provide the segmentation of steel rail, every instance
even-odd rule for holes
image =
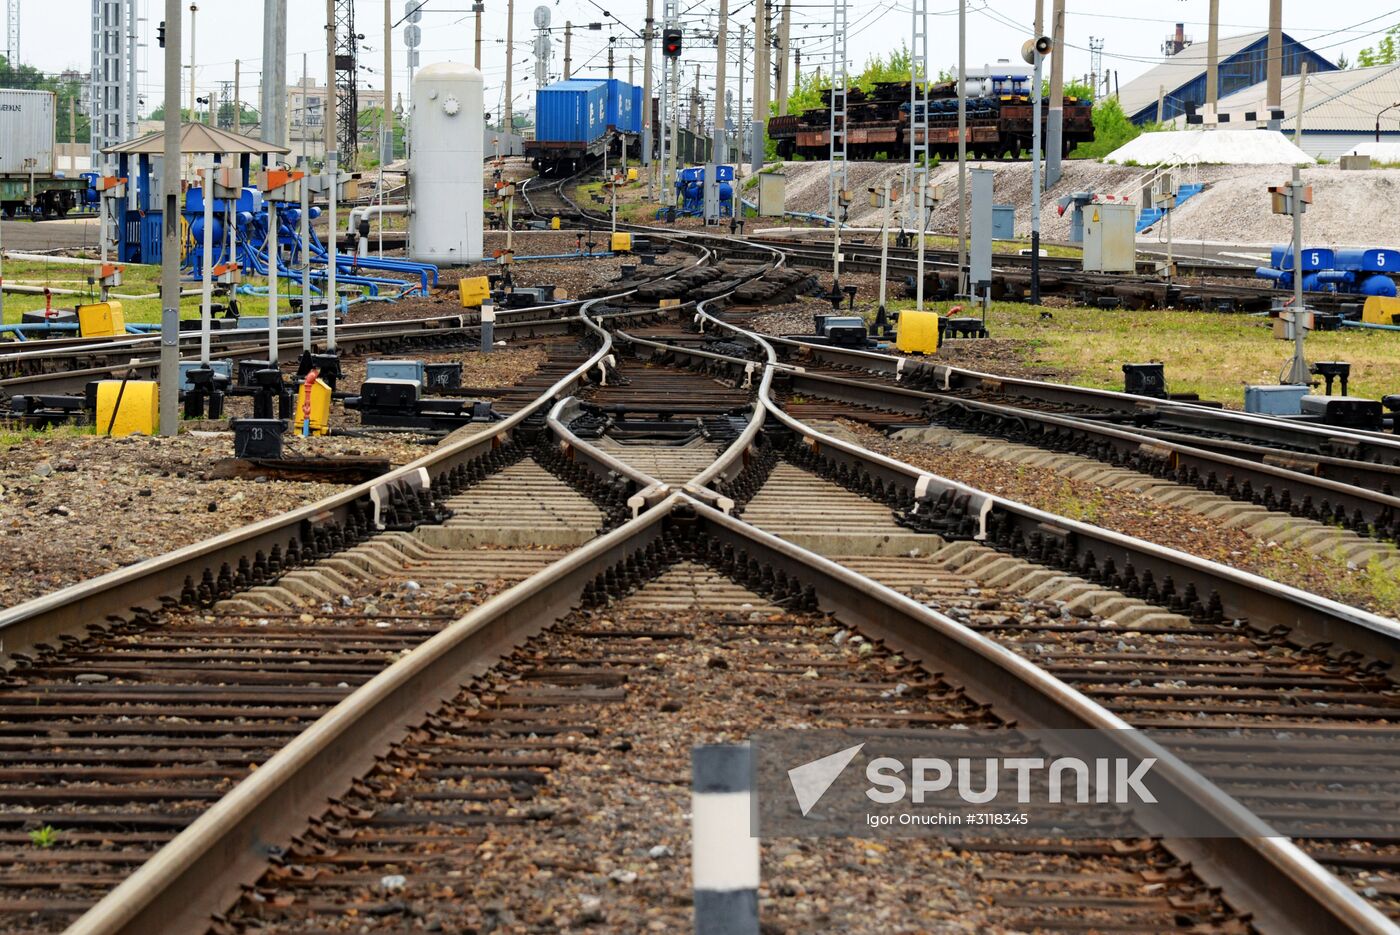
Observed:
[[[1397,932],[1400,928],[1286,838],[1280,837],[1212,783],[1168,754],[1174,770],[1189,778],[1190,798],[1212,802],[1209,813],[1239,834],[1239,838],[1170,838],[1162,843],[1180,859],[1206,870],[1202,877],[1219,886],[1234,906],[1253,914],[1262,931],[1328,931],[1340,925],[1347,931]],[[1346,645],[1387,649],[1377,657],[1393,663],[1400,648],[1400,624],[1289,587],[1172,550],[1053,515],[985,493],[989,501],[982,514],[985,518],[992,508],[1043,529],[1060,524],[1074,534],[1101,534],[1103,545],[1119,545],[1128,555],[1154,553],[1172,566],[1180,562],[1204,571],[1219,571],[1227,582],[1268,595],[1273,608],[1301,602],[1304,620],[1308,610],[1336,614],[1341,625],[1365,638],[1342,642]],[[849,461],[882,467],[920,485],[924,472],[820,432],[785,413],[767,393],[760,397],[773,416],[814,447],[844,452]],[[1071,725],[1045,721],[1043,712],[1032,705],[1022,710],[1021,723],[1063,727]],[[707,315],[707,319],[764,346],[765,337]],[[860,596],[850,604],[833,609],[843,619],[869,609]],[[868,633],[879,633],[890,615],[878,615],[861,626]],[[838,583],[844,568],[830,562],[824,581]],[[1083,701],[1131,732],[1130,726],[1085,697]],[[818,592],[824,610],[831,599],[831,586]],[[950,655],[940,646],[932,655],[945,665]],[[901,633],[889,631],[885,639],[899,646]],[[1061,682],[1063,697],[1079,694]],[[984,682],[980,687],[995,694],[999,686]],[[970,639],[988,639],[965,629]],[[802,551],[796,547],[779,540],[786,550]],[[1037,670],[1046,679],[1058,683],[1059,679]],[[1014,657],[1030,669],[1036,669],[1029,661]],[[922,647],[910,647],[916,656]]]
[[[1111,559],[1122,569],[1131,563],[1139,576],[1150,570],[1157,583],[1171,578],[1177,588],[1193,587],[1202,596],[1217,594],[1225,618],[1249,620],[1256,628],[1287,627],[1294,641],[1303,645],[1325,643],[1394,665],[1400,664],[1400,622],[1212,561],[1044,511],[948,480],[824,433],[789,415],[770,395],[761,397],[774,420],[797,434],[812,451],[850,469],[913,491],[916,501],[933,505],[945,494],[955,500],[966,498],[968,514],[978,517],[977,538],[997,545],[1014,530],[1027,542],[1033,536],[1055,547],[1059,557],[1053,564],[1079,574],[1091,554],[1097,565]],[[712,321],[761,345],[769,338],[712,317]]]
[[[776,347],[816,361],[884,374],[899,382],[924,383],[944,393],[963,390],[1021,397],[1047,403],[1092,408],[1155,420],[1155,424],[1178,425],[1270,442],[1287,441],[1292,447],[1331,455],[1352,454],[1351,460],[1369,460],[1385,464],[1400,464],[1400,437],[1377,433],[1245,413],[1183,401],[1142,397],[1122,392],[991,374],[915,358],[856,349],[837,348],[785,337],[765,336]]]
[[[669,522],[735,544],[754,557],[818,585],[822,608],[915,657],[932,660],[1022,726],[1083,727],[1110,730],[1132,755],[1158,755],[1159,749],[1112,714],[1022,658],[960,624],[836,564],[751,527],[678,492],[623,527],[591,543],[468,613],[353,693],[228,794],[69,929],[77,934],[200,930],[263,871],[272,846],[283,846],[327,800],[372,766],[375,755],[454,695],[459,684],[485,671],[521,641],[565,615],[591,580],[660,537]],[[1171,802],[1243,836],[1239,838],[1164,842],[1223,887],[1226,897],[1267,932],[1395,932],[1391,922],[1287,841],[1273,836],[1253,815],[1163,750],[1159,753]],[[840,448],[840,440],[804,431],[813,443]],[[766,397],[765,408],[778,419],[785,415]]]
[[[611,337],[604,332],[599,350],[522,409],[478,435],[442,446],[419,459],[376,478],[307,505],[45,595],[0,611],[0,668],[5,668],[7,657],[62,636],[83,634],[89,626],[140,608],[153,612],[160,608],[160,597],[178,593],[186,576],[199,580],[205,570],[251,558],[257,552],[287,545],[289,537],[311,542],[317,530],[346,523],[352,507],[386,502],[400,484],[427,490],[433,482],[429,472],[441,473],[505,443],[528,418],[543,411],[556,397],[569,395],[589,371],[599,366],[611,352]],[[599,299],[585,303],[585,309],[605,300]],[[582,310],[574,321],[586,318]]]
[[[1328,504],[1325,521],[1333,522],[1335,510],[1342,510],[1348,524],[1364,537],[1368,525],[1380,530],[1382,538],[1400,531],[1400,498],[1361,486],[1322,477],[1286,465],[1265,462],[1263,453],[1256,461],[1095,421],[982,401],[942,395],[905,387],[878,384],[803,370],[792,370],[784,376],[793,391],[858,404],[928,416],[932,407],[935,411],[976,413],[1028,427],[1040,425],[1045,433],[1058,432],[1057,438],[1079,436],[1107,444],[1124,458],[1149,462],[1166,473],[1193,468],[1203,480],[1214,473],[1223,484],[1226,477],[1233,476],[1241,486],[1247,482],[1260,498],[1268,490],[1290,490],[1298,504],[1306,497],[1318,504]]]
[[[749,239],[755,243],[804,247],[824,251],[823,255],[830,260],[830,237],[823,244],[820,238],[826,228],[769,228],[753,232]],[[1224,277],[1254,279],[1257,265],[1219,262],[1183,256],[1175,261],[1178,269],[1192,270],[1201,275],[1216,275]],[[879,228],[853,228],[842,226],[842,253],[854,252],[867,258],[880,256]],[[1082,258],[1046,256],[1041,258],[1042,269],[1058,272],[1077,272],[1082,265]],[[1031,259],[1028,247],[1024,253],[993,253],[993,262],[1014,266],[1029,266]],[[917,252],[914,248],[892,246],[888,250],[891,260],[913,260]],[[956,250],[926,246],[926,256],[956,256]],[[1155,273],[1156,262],[1151,260],[1138,260],[1139,273]],[[875,238],[874,244],[858,239],[847,239],[849,235],[869,235]],[[1053,246],[1042,240],[1042,247]]]
[[[595,306],[633,294],[631,289],[613,295],[582,301],[575,317],[553,321],[561,327],[580,324],[594,328],[602,343],[597,351],[529,404],[487,431],[454,443],[442,445],[422,458],[368,481],[276,517],[265,519],[59,590],[0,611],[0,672],[10,667],[10,657],[64,636],[80,636],[93,626],[138,610],[153,614],[161,608],[163,599],[179,593],[187,577],[197,581],[208,571],[287,546],[292,538],[307,544],[321,534],[347,527],[353,511],[373,507],[375,520],[398,489],[430,490],[436,476],[510,441],[512,434],[532,416],[542,414],[555,399],[571,394],[589,371],[603,364],[612,350],[612,337],[606,330],[590,325],[589,312]],[[693,266],[708,262],[712,253],[704,248]]]
[[[237,899],[242,884],[255,881],[273,849],[285,846],[325,804],[373,766],[375,757],[454,696],[463,682],[484,673],[522,641],[570,612],[589,581],[660,535],[669,510],[656,509],[581,547],[538,573],[468,612],[345,698],[218,801],[71,926],[68,935],[148,935],[152,933],[203,933],[211,918]]]
[[[1024,727],[1097,730],[1127,756],[1156,758],[1154,790],[1161,805],[1188,822],[1218,828],[1233,837],[1163,840],[1165,845],[1223,893],[1227,900],[1266,933],[1394,933],[1398,929],[1383,915],[1208,780],[1103,707],[1001,645],[891,589],[677,492],[654,508],[477,607],[355,691],[220,800],[73,925],[69,935],[199,931],[262,873],[272,848],[285,846],[330,799],[373,765],[376,755],[450,699],[464,682],[482,674],[524,640],[566,616],[591,581],[675,528],[729,545],[750,559],[817,587],[820,608],[869,636],[936,667],[1004,718]]]

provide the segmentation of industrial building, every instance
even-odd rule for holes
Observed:
[[[1118,96],[1123,112],[1135,123],[1142,124],[1171,119],[1187,112],[1190,106],[1201,107],[1206,101],[1208,52],[1205,43],[1192,43],[1184,34],[1184,27],[1178,23],[1175,35],[1164,45],[1165,59],[1147,72],[1121,87]],[[1268,56],[1268,32],[1263,30],[1232,37],[1221,37],[1218,42],[1218,68],[1220,108],[1225,110],[1224,97],[1265,82]],[[1283,76],[1297,76],[1305,61],[1312,75],[1337,71],[1337,66],[1283,33]]]
[[[1334,70],[1308,76],[1303,94],[1301,149],[1314,157],[1332,159],[1359,150],[1364,153],[1372,152],[1375,143],[1400,144],[1400,107],[1394,106],[1400,99],[1400,65],[1392,64],[1345,70]],[[1256,125],[1240,119],[1247,113],[1265,114],[1266,83],[1261,82],[1219,99],[1218,111],[1232,116],[1231,122],[1220,125],[1220,129],[1248,129]],[[1283,81],[1282,106],[1285,116],[1281,130],[1292,139],[1297,127],[1299,79],[1296,75]],[[1184,117],[1172,122],[1179,127],[1184,126]]]

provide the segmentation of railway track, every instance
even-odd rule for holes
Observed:
[[[72,931],[320,930],[368,919],[388,928],[558,910],[546,883],[533,901],[507,885],[524,872],[565,883],[620,884],[637,870],[600,861],[606,844],[636,849],[637,837],[594,827],[597,797],[560,801],[570,788],[632,797],[649,786],[684,786],[687,747],[698,738],[768,726],[1036,725],[1111,728],[1130,723],[1376,727],[1392,719],[1394,624],[1218,565],[994,498],[873,454],[783,410],[773,390],[783,371],[772,343],[730,330],[704,308],[625,310],[595,301],[574,322],[588,356],[509,418],[379,479],[289,514],[0,613],[12,673],[0,690],[5,741],[40,758],[3,777],[0,817],[17,846],[48,810],[69,809],[75,825],[0,872],[0,926],[60,926],[87,908]],[[1203,931],[1393,931],[1395,857],[1382,845],[1353,850],[1246,835],[1234,840],[972,842],[976,873],[931,847],[910,856],[922,877],[959,873],[972,899],[947,911],[985,926],[1155,932],[1191,924]],[[1181,805],[1250,832],[1266,806],[1241,814],[1206,777],[1187,771],[1166,779]],[[646,924],[686,925],[684,858],[645,875]],[[798,928],[810,925],[801,864],[775,866],[771,910]],[[831,928],[884,931],[863,896],[835,907]],[[582,921],[629,929],[629,902],[572,905]],[[647,811],[683,855],[682,807]],[[75,830],[100,807],[117,813],[116,824]],[[677,327],[697,315],[718,341]],[[922,887],[907,918],[926,923]],[[55,778],[60,770],[96,770],[89,780]]]
[[[1080,260],[1043,257],[1040,284],[1041,294],[1068,296],[1082,304],[1106,308],[1151,309],[1194,309],[1223,312],[1267,312],[1282,294],[1267,283],[1252,279],[1255,267],[1178,263],[1178,278],[1169,283],[1156,273],[1154,263],[1138,264],[1148,268],[1133,274],[1098,274],[1083,271]],[[1030,294],[1030,257],[1017,254],[996,254],[992,274],[992,298],[997,301],[1026,301]],[[925,295],[949,300],[958,294],[957,251],[930,248],[925,251]],[[831,246],[809,245],[778,238],[756,238],[756,242],[780,248],[793,265],[830,271],[832,265]],[[875,274],[880,272],[880,250],[876,247],[842,241],[843,270]],[[1326,292],[1311,292],[1304,297],[1309,307],[1331,312],[1358,305],[1365,297]],[[890,275],[912,281],[917,274],[917,262],[911,249],[890,249],[887,265]]]

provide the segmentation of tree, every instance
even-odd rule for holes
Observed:
[[[1140,126],[1132,123],[1127,117],[1116,98],[1108,97],[1095,104],[1092,117],[1094,129],[1094,138],[1092,142],[1081,144],[1070,154],[1070,158],[1098,159],[1108,155],[1143,133],[1158,128],[1154,125]]]
[[[165,116],[163,103],[152,111],[148,119],[155,121],[163,121]],[[181,122],[190,122],[190,111],[186,108],[182,107],[180,110],[180,118]]]
[[[1357,60],[1358,67],[1395,64],[1400,57],[1400,24],[1389,28],[1374,48],[1368,47],[1363,49],[1358,53]]]
[[[50,91],[56,95],[55,124],[57,142],[88,142],[90,138],[90,117],[82,100],[83,83],[72,73],[68,75],[49,75],[27,65],[12,68],[6,57],[0,54],[0,88]],[[69,138],[69,111],[73,111],[76,141]]]
[[[1336,58],[1335,63],[1339,70],[1348,70],[1352,66],[1347,56],[1343,53]]]

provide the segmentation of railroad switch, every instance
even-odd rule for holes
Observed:
[[[206,402],[208,410],[208,419],[218,419],[222,417],[224,399],[229,390],[230,381],[228,376],[209,367],[197,367],[186,371],[185,378],[190,387],[185,392],[185,419],[201,419],[205,417]]]
[[[1381,401],[1349,396],[1327,396],[1305,395],[1300,400],[1302,414],[1305,419],[1339,427],[1375,431],[1383,429],[1383,414]]]
[[[496,421],[499,417],[494,411],[490,401],[449,398],[421,398],[421,383],[410,380],[374,379],[362,383],[360,395],[345,397],[345,408],[360,411],[363,425],[442,430],[451,430],[469,423]]]
[[[313,369],[319,371],[319,378],[334,390],[336,386],[338,378],[344,374],[341,367],[339,354],[334,352],[320,353],[305,351],[299,359],[296,375],[299,380],[304,379]]]
[[[960,318],[945,318],[940,320],[940,331],[944,333],[951,338],[987,338],[989,334],[983,321],[977,318],[967,317]]]
[[[1340,380],[1340,396],[1348,396],[1348,384],[1351,366],[1349,362],[1337,361],[1317,361],[1310,366],[1311,373],[1322,377],[1325,382],[1325,396],[1332,396],[1334,381]]]
[[[79,416],[86,411],[91,411],[93,407],[84,396],[42,395],[17,395],[10,398],[10,415],[26,424],[41,427],[63,423]]]
[[[1167,392],[1164,373],[1164,366],[1161,362],[1123,364],[1121,368],[1124,375],[1124,392],[1128,394],[1162,399],[1167,398]]]

